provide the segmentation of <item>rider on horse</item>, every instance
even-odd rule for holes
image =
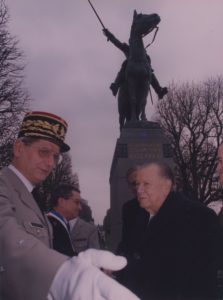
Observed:
[[[126,58],[126,59],[122,64],[121,68],[116,77],[115,81],[110,85],[110,89],[111,89],[114,96],[116,96],[117,93],[119,88],[124,81],[125,79],[125,72],[127,63],[127,59],[129,56],[129,46],[127,43],[123,43],[118,40],[108,29],[103,29],[103,32],[109,41],[110,41],[119,49],[125,54]],[[166,95],[168,91],[166,87],[161,87],[158,80],[155,75],[153,70],[152,68],[151,79],[150,77],[151,82],[150,83],[158,96],[160,100],[161,99]],[[151,65],[151,60],[148,54],[146,56],[150,65]]]

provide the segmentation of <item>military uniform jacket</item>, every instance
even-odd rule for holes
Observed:
[[[31,194],[15,173],[8,168],[3,168],[0,172],[0,299],[9,300],[45,300],[53,279],[58,269],[67,259],[67,257],[51,249],[52,245],[52,230],[46,216],[42,214]]]

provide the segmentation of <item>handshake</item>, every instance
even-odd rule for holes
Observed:
[[[108,251],[89,249],[80,253],[77,257],[73,257],[65,262],[58,271],[53,281],[48,295],[47,300],[115,300],[119,299],[130,300],[138,300],[140,299],[129,290],[101,271],[99,268],[107,270],[116,271],[120,270],[126,266],[127,262],[125,258],[121,256],[117,256]]]

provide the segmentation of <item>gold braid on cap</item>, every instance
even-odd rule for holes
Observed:
[[[25,134],[26,136],[31,135],[31,131],[33,136],[34,132],[36,137],[37,137],[39,132],[39,136],[51,135],[64,142],[66,131],[65,127],[61,124],[52,124],[46,121],[38,120],[29,120],[31,119],[23,121],[21,129],[21,131],[25,131]]]

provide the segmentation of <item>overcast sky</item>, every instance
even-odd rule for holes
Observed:
[[[114,79],[124,57],[120,51],[107,41],[102,32],[101,26],[92,11],[87,0],[5,0],[8,6],[10,15],[10,33],[19,39],[19,48],[25,53],[26,71],[26,84],[32,98],[31,109],[47,111],[57,114],[67,120],[69,127],[67,142],[71,147],[73,170],[78,173],[83,198],[87,199],[93,211],[93,216],[96,222],[101,222],[110,204],[110,194],[109,177],[112,158],[119,133],[117,106],[117,101],[110,92],[109,85]],[[223,27],[223,0],[92,0],[105,26],[121,40],[128,42],[133,10],[145,13],[158,13],[161,18],[158,34],[154,43],[147,49],[151,57],[153,68],[162,85],[168,85],[171,81],[180,82],[198,82],[223,73],[223,65],[222,61],[223,47],[222,31]],[[151,120],[157,100],[153,107],[148,98],[147,114]],[[144,39],[146,44],[150,42],[152,38],[151,34]]]

